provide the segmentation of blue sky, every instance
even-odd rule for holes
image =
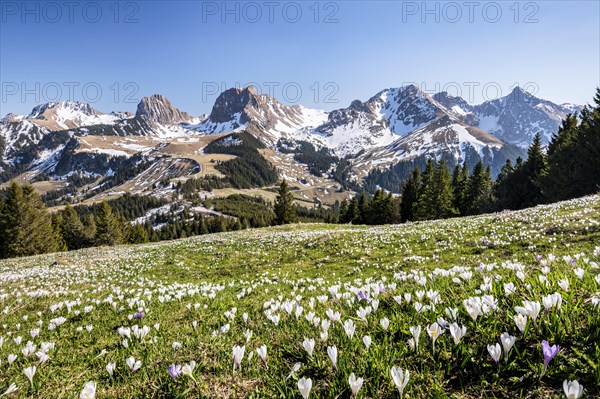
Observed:
[[[89,100],[100,111],[133,110],[141,97],[157,93],[166,95],[175,106],[194,115],[209,112],[220,89],[254,82],[262,92],[271,93],[284,102],[331,110],[347,106],[354,99],[365,100],[383,89],[413,82],[432,93],[445,88],[473,103],[507,94],[516,83],[538,96],[557,102],[585,103],[590,101],[600,81],[600,1],[582,1],[494,2],[428,2],[360,1],[235,2],[151,1],[96,2],[77,1],[71,10],[61,2],[26,2],[1,0],[0,5],[0,79],[1,85],[0,113],[28,113],[36,103],[54,100]]]

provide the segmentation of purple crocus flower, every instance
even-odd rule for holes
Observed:
[[[368,300],[368,296],[361,291],[359,293],[358,291],[358,296],[359,300],[366,300],[366,301]]]
[[[146,314],[142,311],[140,312],[135,312],[134,315],[134,319],[139,319],[141,320],[145,315]]]
[[[558,345],[554,345],[550,346],[549,342],[544,340],[543,342],[542,340],[542,348],[544,359],[544,372],[546,371],[547,367],[551,360],[555,357],[559,350],[559,346]]]
[[[172,378],[176,378],[180,376],[182,373],[182,366],[180,365],[171,364],[167,369]]]

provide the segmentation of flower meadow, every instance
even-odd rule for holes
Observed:
[[[149,245],[92,249],[0,261],[0,398],[376,398],[489,397],[598,398],[600,392],[600,195],[518,211],[449,220],[374,227],[307,224],[209,235]]]

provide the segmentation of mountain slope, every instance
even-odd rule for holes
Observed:
[[[433,157],[437,159],[445,159],[451,166],[465,162],[471,166],[480,160],[491,166],[493,175],[497,175],[507,159],[514,161],[518,156],[525,157],[527,153],[522,149],[504,142],[482,130],[466,124],[453,116],[445,115],[399,139],[389,145],[371,150],[359,155],[354,162],[355,173],[360,176],[374,168],[387,167],[399,162],[413,161],[425,157]]]
[[[448,115],[448,111],[428,95],[412,85],[399,88],[392,88],[381,91],[364,103],[356,100],[347,108],[333,111],[329,114],[328,121],[314,130],[326,137],[325,143],[337,153],[342,156],[355,154],[361,151],[390,144],[397,139],[431,122],[437,118]]]

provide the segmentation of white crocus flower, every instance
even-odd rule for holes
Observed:
[[[514,320],[516,325],[523,334],[524,332],[526,327],[527,321],[527,316],[525,316],[519,313],[520,314],[518,314],[514,316]]]
[[[563,383],[563,388],[567,399],[578,399],[582,394],[583,390],[583,386],[579,384],[578,380],[570,381],[565,380]]]
[[[80,399],[93,399],[95,398],[96,390],[96,382],[92,381],[88,381],[85,385],[80,395]]]
[[[36,366],[31,366],[24,369],[23,372],[26,376],[30,382],[30,383],[33,388],[33,378],[36,372]]]
[[[389,326],[389,321],[388,319],[384,317],[384,318],[380,320],[380,324],[384,330],[385,331],[387,331]]]
[[[10,385],[4,393],[0,395],[0,397],[2,397],[7,396],[16,391],[19,389],[17,385],[15,383],[11,383]]]
[[[449,327],[451,335],[453,338],[455,345],[458,345],[466,333],[466,329],[467,330],[465,326],[460,326],[456,323],[451,323]]]
[[[506,362],[508,359],[509,353],[514,344],[516,340],[516,337],[512,336],[507,332],[505,332],[500,336],[500,340],[502,344],[504,350]]]
[[[134,357],[132,356],[127,359],[126,358],[126,363],[129,368],[131,373],[132,373],[138,370],[141,366],[141,361],[136,361]]]
[[[183,365],[182,370],[181,368],[181,373],[189,377],[196,382],[196,381],[193,375],[193,372],[196,366],[196,362],[194,361],[192,361],[188,364]]]
[[[355,327],[354,323],[352,319],[349,319],[344,322],[344,330],[348,338],[352,339],[355,331]]]
[[[236,367],[236,365],[241,372],[241,362],[244,356],[245,350],[245,346],[239,346],[237,345],[233,347],[232,354],[234,362],[234,371]]]
[[[267,348],[266,345],[262,345],[262,346],[256,349],[257,354],[259,355],[265,365],[266,365],[267,352]]]
[[[348,381],[352,392],[352,396],[356,397],[358,392],[362,386],[364,382],[363,378],[356,378],[354,373],[351,373],[351,374]]]
[[[364,336],[363,339],[362,339],[367,351],[368,351],[371,345],[372,341],[371,337],[367,335],[368,336]]]
[[[113,377],[114,371],[116,367],[116,363],[112,362],[109,362],[106,367],[106,370],[110,376],[111,377]]]
[[[404,370],[400,367],[392,366],[391,372],[392,378],[400,394],[400,398],[402,398],[404,390],[410,379],[410,374],[408,370]]]
[[[313,339],[305,338],[303,342],[303,347],[311,358],[313,357],[313,352],[315,344],[315,340]]]
[[[312,380],[309,378],[301,378],[298,382],[298,388],[303,398],[304,399],[308,399],[310,392],[312,388]]]
[[[335,369],[337,370],[337,358],[338,354],[337,347],[335,346],[329,346],[328,345],[327,350],[328,355],[332,362]]]
[[[487,349],[490,355],[496,363],[498,363],[500,359],[502,352],[502,350],[500,344],[496,343],[495,345],[489,345],[488,344]]]

